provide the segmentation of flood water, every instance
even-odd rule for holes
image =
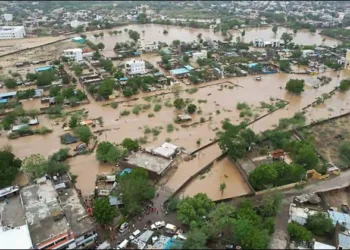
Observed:
[[[317,77],[306,75],[296,75],[280,73],[272,75],[264,75],[261,82],[255,81],[253,76],[220,80],[211,83],[219,83],[230,81],[241,86],[230,89],[228,83],[224,83],[222,88],[218,85],[201,88],[194,94],[182,92],[180,97],[192,99],[192,103],[196,104],[203,113],[193,115],[193,122],[198,122],[202,116],[207,121],[191,127],[183,128],[173,121],[177,114],[182,113],[171,107],[165,107],[166,102],[172,103],[174,99],[173,93],[158,98],[157,103],[163,106],[160,112],[153,112],[155,101],[148,102],[143,99],[120,104],[117,109],[94,102],[83,106],[89,113],[89,118],[103,117],[104,129],[109,130],[96,137],[101,141],[106,140],[119,144],[126,136],[135,139],[145,135],[144,130],[145,126],[152,128],[161,127],[159,136],[147,135],[148,144],[145,146],[155,146],[161,144],[169,137],[174,144],[184,147],[188,151],[192,151],[198,148],[197,140],[201,139],[201,145],[205,145],[215,139],[217,130],[221,128],[221,121],[227,118],[235,125],[244,119],[239,117],[239,112],[236,108],[237,102],[247,102],[251,107],[253,113],[259,116],[267,113],[266,109],[262,110],[258,109],[262,100],[269,103],[270,97],[283,99],[291,102],[288,106],[251,125],[252,129],[257,132],[272,128],[280,118],[291,117],[305,106],[311,103],[319,96],[330,91],[345,77],[349,76],[349,72],[343,71],[338,79],[334,72],[328,72],[323,74],[333,77],[332,82],[318,89],[308,87],[300,96],[288,94],[283,87],[290,78],[308,79]],[[40,126],[45,126],[54,129],[53,133],[44,136],[36,135],[9,141],[3,133],[0,139],[0,147],[8,143],[12,145],[14,153],[21,158],[37,153],[47,156],[55,152],[64,146],[60,144],[59,135],[65,133],[62,128],[62,122],[54,126],[54,121],[48,119],[43,114],[40,118]],[[215,144],[203,150],[194,160],[180,163],[174,175],[170,177],[166,185],[173,190],[177,189],[192,175],[208,164],[221,154],[219,146]],[[101,169],[93,154],[86,156],[80,156],[71,160],[71,171],[79,176],[77,186],[83,190],[83,194],[88,194],[92,192],[94,176]],[[325,105],[311,110],[308,120],[326,118],[330,115],[336,115],[347,112],[347,94],[337,94],[329,100],[334,112],[327,111],[329,107],[327,101]],[[120,116],[120,112],[124,110],[132,111],[134,105],[151,103],[151,108],[142,112],[138,115]],[[167,132],[167,124],[173,124],[175,132]],[[105,166],[102,172],[112,170],[112,166]],[[206,103],[198,103],[199,99],[206,100]],[[148,113],[153,113],[154,117],[148,118]],[[89,171],[84,171],[87,164]],[[93,131],[102,128],[94,128]],[[217,186],[221,183],[217,183],[213,186]],[[140,95],[145,96],[153,93]],[[121,96],[120,100],[126,99]]]
[[[96,43],[101,42],[105,44],[105,48],[102,53],[106,56],[114,56],[113,48],[117,42],[125,42],[130,40],[128,33],[123,30],[126,29],[131,29],[139,32],[142,39],[149,42],[160,41],[169,44],[174,40],[178,40],[187,42],[198,41],[197,35],[202,32],[202,39],[221,40],[225,39],[220,32],[213,33],[215,31],[208,29],[200,29],[184,27],[153,24],[134,24],[117,28],[112,30],[123,31],[122,33],[110,36],[106,30],[103,38],[100,37],[96,39],[93,35],[102,31],[96,31],[86,32],[87,38]],[[297,34],[293,34],[293,42],[297,44],[308,45],[323,45],[332,46],[340,44],[341,41],[334,39],[325,37],[317,33],[312,33],[307,30],[298,30]],[[279,39],[284,32],[293,33],[293,30],[279,26],[276,36],[272,31],[272,27],[261,27],[259,28],[253,28],[245,29],[246,33],[242,41],[249,43],[255,39],[262,38],[266,41],[270,41],[274,39]],[[232,30],[230,31],[233,36],[235,42],[236,37],[240,36],[241,30]],[[169,34],[163,34],[163,30],[168,30]]]
[[[204,174],[197,177],[185,187],[179,196],[182,197],[189,196],[193,196],[199,193],[206,193],[210,199],[214,201],[245,195],[250,193],[251,191],[234,164],[226,157],[218,162],[215,162],[210,171]],[[220,189],[220,184],[226,183],[226,187],[222,193]]]

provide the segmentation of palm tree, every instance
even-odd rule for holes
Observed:
[[[220,185],[220,189],[222,196],[223,194],[223,193],[226,187],[226,183],[221,183]]]

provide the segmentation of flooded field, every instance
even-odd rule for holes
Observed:
[[[189,196],[193,196],[197,194],[203,192],[207,194],[209,198],[214,201],[245,195],[250,193],[251,191],[234,164],[226,157],[225,158],[217,162],[204,174],[200,175],[191,182],[184,189],[179,196],[182,197]],[[221,183],[225,183],[226,187],[221,193],[220,186]]]
[[[256,82],[252,76],[213,81],[209,84],[222,83],[221,84],[200,88],[195,93],[191,94],[184,91],[180,94],[182,98],[197,105],[197,110],[201,110],[200,114],[193,115],[193,119],[190,123],[199,123],[185,128],[173,121],[177,115],[184,112],[170,107],[174,100],[174,94],[169,94],[152,98],[148,101],[144,99],[122,103],[115,109],[110,106],[103,106],[99,103],[94,102],[83,106],[89,113],[89,118],[102,117],[105,131],[101,135],[97,135],[97,139],[120,143],[124,138],[129,137],[133,139],[142,138],[148,142],[144,146],[156,146],[168,140],[190,152],[214,140],[216,136],[217,131],[221,129],[221,122],[225,119],[229,119],[235,125],[247,117],[240,117],[240,111],[235,108],[239,102],[247,102],[252,113],[250,120],[265,114],[269,111],[260,107],[260,102],[270,103],[271,98],[279,98],[291,102],[288,106],[251,125],[252,129],[257,132],[272,128],[280,118],[291,117],[298,111],[315,100],[319,96],[332,90],[347,73],[343,72],[339,79],[334,76],[334,72],[329,72],[324,74],[334,77],[331,83],[316,89],[308,87],[300,97],[286,93],[284,87],[289,78],[313,78],[317,76],[301,75],[290,75],[282,73],[271,75],[264,75],[262,81]],[[0,139],[0,146],[10,143],[13,147],[14,153],[21,158],[35,153],[39,153],[48,156],[63,147],[59,140],[59,135],[63,134],[62,122],[55,126],[53,121],[44,116],[40,116],[40,126],[45,126],[54,130],[53,133],[43,136],[36,135],[9,141],[4,134]],[[175,172],[167,181],[166,186],[173,190],[177,189],[192,175],[219,156],[221,151],[215,143],[214,145],[205,149],[193,160],[186,162],[181,162]],[[76,159],[71,171],[80,174],[77,185],[83,190],[90,190],[91,185],[84,187],[85,179],[92,179],[90,171],[81,171],[78,162],[84,162],[86,156],[81,156]],[[309,109],[317,119],[328,117],[329,113],[326,108]],[[337,106],[332,108],[338,112],[346,112],[337,110],[342,107],[346,108],[346,98],[338,100]],[[89,163],[96,173],[99,171],[98,163],[92,159]],[[138,115],[132,112],[135,106],[143,107]],[[131,113],[127,116],[121,116],[120,112],[127,110]],[[160,105],[161,109],[157,112],[153,111],[156,105]],[[242,87],[235,87],[225,81],[230,81]],[[146,134],[147,126],[152,132]],[[24,108],[28,105],[33,102],[24,103]],[[128,98],[122,97],[116,100],[124,100]],[[139,95],[144,97],[153,93]],[[204,117],[204,123],[199,121]],[[102,128],[93,128],[94,131]],[[173,128],[168,130],[168,125]],[[88,157],[94,158],[94,154]],[[148,116],[152,113],[153,117]]]
[[[137,24],[120,27],[112,30],[123,31],[121,34],[113,35],[109,35],[106,30],[103,38],[100,37],[96,39],[93,35],[102,31],[96,31],[86,32],[88,39],[96,43],[101,42],[105,44],[105,48],[102,53],[106,56],[114,56],[113,48],[117,42],[124,42],[130,40],[128,33],[123,30],[126,29],[131,29],[139,32],[142,39],[149,42],[158,41],[170,43],[174,40],[179,40],[187,42],[191,42],[195,40],[198,40],[197,35],[202,32],[202,39],[221,40],[225,39],[220,32],[214,33],[214,31],[209,29],[200,29],[184,27],[153,24],[146,24],[142,25]],[[340,44],[342,42],[335,39],[325,37],[317,33],[312,33],[307,30],[298,30],[297,34],[293,35],[293,42],[297,44],[310,45],[320,45],[322,44],[332,46]],[[272,32],[272,27],[263,27],[259,28],[253,28],[245,29],[246,31],[243,41],[248,43],[258,38],[262,38],[266,41],[269,41],[273,39],[279,39],[284,32],[293,33],[293,30],[282,27],[279,27],[276,35]],[[234,38],[240,36],[240,30],[232,30],[230,31]],[[163,30],[168,30],[169,34],[163,34]]]
[[[60,40],[66,37],[62,36],[57,36],[55,37],[51,36],[47,36],[47,37],[27,38],[20,39],[4,40],[0,40],[0,55],[3,55],[12,52],[20,50],[34,47],[42,45],[48,43]]]

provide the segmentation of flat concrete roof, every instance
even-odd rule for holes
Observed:
[[[7,226],[18,227],[26,224],[25,216],[25,212],[21,204],[20,196],[18,195],[17,195],[12,197],[8,198],[8,203],[7,205],[5,201],[0,202],[0,213],[2,216],[2,226]]]
[[[57,199],[58,195],[51,181],[47,180],[40,184],[35,184],[28,186],[24,187],[21,191],[22,198],[26,216],[30,231],[32,239],[33,245],[36,245],[48,239],[52,236],[64,232],[68,231],[68,220],[64,217],[54,222],[53,214],[63,211]]]
[[[78,237],[86,232],[88,232],[94,229],[95,225],[91,218],[87,213],[84,207],[80,201],[77,191],[73,188],[63,189],[62,194],[63,195],[59,195],[59,198],[64,211],[66,217],[75,236]]]
[[[30,249],[33,247],[28,227],[27,225],[23,225],[23,226],[16,227],[12,229],[0,226],[0,249]]]
[[[149,153],[141,152],[137,152],[133,154],[132,154],[127,157],[127,162],[130,164],[147,169],[147,170],[160,174],[171,164],[172,160],[153,155]]]

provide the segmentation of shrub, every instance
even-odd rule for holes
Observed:
[[[53,130],[47,128],[47,127],[44,126],[40,128],[34,130],[34,133],[37,134],[43,135],[53,132]]]
[[[305,241],[310,242],[312,239],[312,233],[309,231],[304,227],[294,222],[288,224],[287,229],[289,235],[291,239],[297,242],[301,242]]]
[[[158,104],[155,104],[154,108],[154,112],[159,112],[161,110],[162,106],[161,105],[157,103]]]
[[[333,233],[334,227],[332,221],[328,216],[328,215],[322,212],[318,212],[318,213],[310,215],[308,217],[306,221],[305,227],[309,230],[314,234],[320,236],[329,236]]]
[[[193,104],[189,104],[187,108],[188,113],[191,114],[195,113],[197,109],[197,106]]]
[[[236,105],[236,109],[240,110],[249,109],[250,109],[250,107],[247,103],[243,102],[245,103],[239,103]]]
[[[130,113],[130,111],[126,110],[124,110],[120,112],[120,115],[123,116],[128,116]]]
[[[154,117],[154,114],[153,113],[149,113],[148,116],[149,118]]]
[[[132,113],[136,115],[140,115],[138,114],[140,113],[142,108],[141,105],[137,105],[132,109]]]
[[[167,127],[167,132],[170,133],[174,131],[174,126],[172,124],[168,124]]]
[[[147,110],[151,108],[151,104],[145,104],[141,106],[143,107],[142,108],[143,110]]]
[[[345,79],[341,80],[339,88],[341,92],[344,92],[350,89],[350,80],[348,79]]]
[[[112,102],[111,107],[114,109],[118,108],[119,103],[118,105],[118,103],[113,103]]]

